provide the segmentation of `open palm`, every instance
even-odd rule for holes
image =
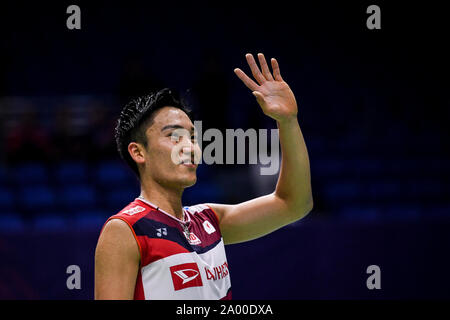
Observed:
[[[252,74],[257,82],[254,81],[244,73],[241,69],[237,68],[234,71],[235,73],[252,92],[256,98],[264,113],[268,116],[278,121],[283,121],[297,116],[297,104],[293,93],[287,83],[282,79],[278,63],[273,57],[271,60],[273,75],[270,71],[264,56],[263,54],[259,53],[258,57],[261,67],[260,71],[252,54],[246,54],[246,58],[251,70]]]

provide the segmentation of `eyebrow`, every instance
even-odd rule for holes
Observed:
[[[180,125],[168,125],[164,126],[161,130],[162,131],[172,129],[186,129],[182,126]],[[192,126],[190,129],[191,133],[192,132],[194,131],[194,127]]]

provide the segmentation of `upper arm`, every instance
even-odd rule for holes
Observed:
[[[113,299],[122,300],[134,298],[134,290],[140,262],[140,254],[138,245],[128,224],[120,219],[113,219],[107,222],[100,235],[97,245],[95,255],[95,299]]]
[[[282,199],[273,193],[234,205],[207,203],[215,211],[218,218],[221,231],[224,241],[227,244],[242,242],[258,238],[299,219],[306,215],[310,211],[312,207],[297,208],[293,209]]]

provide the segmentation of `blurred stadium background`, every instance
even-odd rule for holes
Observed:
[[[283,77],[292,88],[299,102],[299,121],[309,151],[315,207],[306,218],[261,239],[227,247],[235,299],[322,299],[449,298],[449,280],[446,274],[449,267],[450,173],[448,144],[449,97],[448,93],[449,49],[443,46],[449,31],[439,7],[416,8],[382,3],[382,30],[368,31],[365,26],[367,3],[277,3],[262,7],[256,3],[200,6],[187,3],[174,5],[150,2],[122,5],[100,2],[96,4],[78,1],[82,14],[82,30],[70,31],[65,27],[67,1],[55,5],[10,3],[2,5],[0,20],[1,37],[0,70],[0,299],[93,299],[93,271],[95,245],[103,222],[139,194],[139,186],[131,171],[119,160],[113,138],[115,121],[123,103],[133,96],[166,86],[178,89],[206,128],[276,128],[276,124],[264,116],[253,97],[232,72],[235,67],[246,69],[244,54],[262,52],[278,59]],[[185,205],[207,202],[237,203],[273,191],[277,177],[259,176],[257,165],[201,165],[198,171],[198,183],[184,192]],[[82,272],[82,290],[68,290],[66,286],[66,267],[73,264],[80,265]],[[368,290],[366,268],[372,264],[380,265],[382,275],[382,290]],[[415,16],[421,24],[410,23]]]

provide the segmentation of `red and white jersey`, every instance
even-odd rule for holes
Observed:
[[[230,275],[223,241],[220,231],[217,217],[214,211],[208,206],[202,204],[183,208],[185,220],[181,220],[160,209],[155,205],[141,198],[137,198],[117,214],[107,220],[120,219],[126,222],[131,229],[139,247],[140,253],[140,267],[136,282],[134,299],[157,299],[162,300],[177,299],[231,299],[231,286]]]

